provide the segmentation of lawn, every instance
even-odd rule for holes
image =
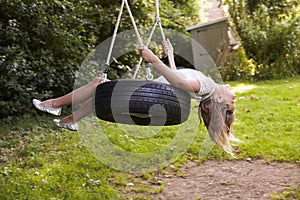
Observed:
[[[123,151],[110,153],[110,145],[95,154],[91,145],[87,145],[85,131],[73,132],[57,129],[52,123],[52,117],[39,113],[35,116],[21,118],[17,121],[7,120],[0,125],[0,146],[1,150],[0,161],[0,199],[130,199],[151,199],[151,194],[158,193],[164,189],[164,183],[156,179],[156,175],[171,170],[175,175],[181,173],[180,167],[189,161],[200,162],[206,159],[234,159],[215,146],[211,147],[203,124],[199,123],[197,119],[197,104],[194,101],[189,121],[181,126],[166,127],[153,129],[148,128],[120,126],[110,123],[99,121],[102,133],[94,137],[94,141],[100,138],[106,140]],[[243,142],[234,147],[238,159],[264,159],[268,161],[300,162],[300,81],[299,77],[282,80],[255,82],[234,82],[230,83],[237,96],[236,121],[234,125],[234,134]],[[154,152],[161,149],[171,149],[174,154],[170,155],[168,150],[147,158],[136,165],[134,157],[140,153]],[[299,185],[290,190],[272,197],[284,199],[289,194],[299,194]],[[134,156],[120,161],[116,164],[115,158],[121,159],[124,151],[129,152]],[[169,161],[160,165],[156,165],[156,159]],[[146,167],[150,165],[154,166],[155,172]],[[128,173],[127,171],[134,172],[140,173]]]

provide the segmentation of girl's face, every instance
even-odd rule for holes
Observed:
[[[230,86],[229,85],[225,85],[224,88],[224,93],[225,95],[224,100],[226,104],[228,110],[232,112],[236,111],[235,110],[235,100],[236,96],[234,94],[230,89]]]

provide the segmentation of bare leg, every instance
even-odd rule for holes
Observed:
[[[71,123],[80,121],[83,118],[88,115],[92,113],[93,105],[92,106],[93,100],[92,96],[91,98],[89,98],[83,106],[72,114],[69,115],[60,120],[60,122],[67,123]]]
[[[71,105],[73,100],[73,103],[79,103],[84,101],[92,96],[95,91],[96,87],[101,83],[101,78],[97,78],[95,79],[89,83],[69,93],[65,95],[54,99],[50,99],[42,102],[41,104],[48,107],[57,108],[69,105]]]

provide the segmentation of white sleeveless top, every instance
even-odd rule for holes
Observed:
[[[196,79],[200,82],[200,89],[198,93],[189,92],[189,93],[191,96],[191,98],[193,98],[200,102],[206,99],[211,96],[215,89],[216,83],[209,77],[205,76],[202,72],[192,69],[177,69],[179,70],[174,70],[177,75],[183,79],[187,80],[191,80]],[[155,81],[156,81],[167,84],[170,84],[165,78],[164,76],[161,76],[154,80]]]

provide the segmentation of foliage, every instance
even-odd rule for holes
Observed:
[[[30,112],[31,106],[31,98],[38,98],[42,99],[60,96],[71,91],[75,74],[79,66],[91,50],[97,45],[112,35],[115,25],[120,6],[120,1],[96,0],[91,0],[87,1],[83,0],[78,1],[62,0],[47,0],[43,1],[33,0],[4,0],[0,2],[0,90],[2,91],[0,95],[0,119],[9,116],[18,115]],[[193,7],[189,6],[190,2],[196,3],[195,0],[187,1],[161,1],[162,20],[165,27],[183,31],[184,25],[188,25],[197,19],[197,15],[190,15],[193,11]],[[150,27],[154,23],[155,15],[155,8],[153,0],[131,0],[129,3],[139,28]],[[119,31],[133,29],[126,8],[124,11]],[[119,74],[116,67],[112,67],[112,73],[116,79]],[[130,57],[124,59],[124,66],[127,60],[138,59]],[[186,4],[188,9],[187,11],[181,10]]]
[[[252,76],[256,79],[265,79],[285,77],[291,76],[299,74],[300,36],[299,18],[300,6],[297,0],[263,1],[258,0],[254,1],[238,0],[227,0],[223,1],[229,6],[229,12],[238,33],[241,38],[243,46],[249,58],[253,60],[256,66],[254,74]]]
[[[232,50],[223,51],[219,51],[218,56],[216,63],[219,69],[223,79],[226,81],[231,81],[244,79],[245,80],[253,80],[253,76],[255,75],[256,67],[256,65],[253,59],[248,58],[244,49],[241,45],[238,49]],[[221,48],[226,49],[226,47],[228,46],[224,47],[221,46]]]
[[[286,200],[291,199],[289,200],[296,199],[300,199],[300,186],[294,186],[290,187],[285,190],[280,194],[276,193],[270,195],[270,198],[273,200]]]
[[[85,24],[79,18],[71,15],[71,13],[64,10],[76,10],[76,4],[57,1],[26,1],[14,0],[12,1],[1,1],[0,5],[1,21],[1,70],[1,106],[1,117],[3,117],[28,110],[28,105],[32,97],[50,97],[55,93],[59,95],[70,90],[77,66],[75,65],[82,61],[84,54],[89,48],[88,43],[86,43],[85,30],[81,24]]]
[[[208,134],[203,124],[199,126],[199,131],[186,153],[170,166],[156,171],[142,174],[130,174],[113,170],[94,158],[86,148],[78,134],[56,128],[51,122],[51,117],[38,115],[30,118],[24,118],[11,124],[7,123],[0,123],[0,196],[2,200],[17,199],[139,199],[151,199],[151,194],[156,194],[164,189],[164,182],[160,179],[161,175],[168,177],[181,174],[181,167],[190,160],[199,161],[199,152],[203,139]],[[299,97],[300,93],[299,88],[300,84],[299,77],[282,80],[258,82],[250,84],[246,82],[232,82],[233,89],[237,95],[237,118],[233,128],[237,138],[241,139],[242,143],[235,147],[238,159],[255,158],[264,159],[270,161],[296,162],[300,159],[299,136],[299,112],[300,106]],[[149,137],[139,137],[145,134],[140,130],[129,135],[117,129],[115,124],[99,121],[106,126],[107,136],[112,143],[129,152],[151,152],[163,147],[172,141],[177,134],[173,132],[174,127],[167,127],[158,134],[149,135]],[[299,198],[299,187],[293,187],[280,194],[273,195],[272,199]],[[216,147],[202,159],[215,159],[222,160],[231,158]],[[189,120],[187,125],[193,128],[195,121]],[[192,108],[191,114],[197,116],[197,109]],[[186,138],[190,137],[190,132],[186,132]]]

